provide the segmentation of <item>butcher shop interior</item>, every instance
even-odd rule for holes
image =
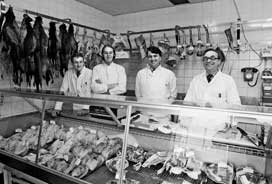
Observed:
[[[99,0],[0,0],[0,183],[7,184],[272,184],[272,0]]]

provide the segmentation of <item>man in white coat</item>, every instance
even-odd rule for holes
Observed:
[[[162,54],[161,50],[154,46],[152,46],[147,49],[148,64],[145,68],[138,71],[136,78],[135,94],[137,98],[138,99],[142,99],[164,101],[170,101],[176,98],[177,94],[176,83],[176,79],[175,74],[171,71],[167,69],[162,66],[161,65],[162,57],[161,59]]]
[[[203,60],[203,65],[206,71],[194,77],[190,84],[190,85],[184,100],[185,101],[193,102],[201,106],[216,107],[231,107],[237,105],[241,105],[240,97],[239,96],[235,82],[232,77],[228,75],[221,72],[219,68],[221,63],[225,61],[225,57],[224,54],[220,48],[210,48],[204,51]]]
[[[109,45],[105,45],[102,49],[102,53],[103,63],[102,63],[98,65],[93,68],[93,74],[91,87],[94,93],[99,93],[117,95],[122,94],[126,92],[126,87],[127,79],[124,67],[120,65],[113,62],[115,58],[115,51],[113,47]]]
[[[85,67],[84,61],[84,57],[82,53],[77,53],[72,56],[72,62],[73,68],[70,69],[66,72],[61,85],[60,91],[64,92],[65,95],[69,96],[90,97],[91,95],[91,86],[92,70],[89,69]],[[88,113],[89,111],[89,105],[75,104],[73,104],[73,110],[77,111],[78,115],[84,115]],[[55,112],[54,110],[51,115],[56,116],[62,109],[63,102],[56,102],[55,107]]]
[[[139,71],[138,72],[136,77],[135,94],[138,101],[150,103],[169,104],[175,99],[177,95],[176,82],[176,78],[174,73],[161,65],[162,57],[162,53],[159,48],[154,46],[150,46],[147,50],[147,54],[148,62],[147,66]],[[163,122],[167,122],[169,118],[168,113],[164,113],[161,109],[146,109],[142,111],[142,114],[150,116],[157,118],[163,119]],[[145,121],[148,122],[148,120]]]

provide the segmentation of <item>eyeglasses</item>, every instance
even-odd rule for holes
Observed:
[[[204,62],[207,62],[209,60],[214,61],[220,58],[214,56],[208,57],[204,56],[203,59]]]

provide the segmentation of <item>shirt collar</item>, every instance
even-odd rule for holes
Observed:
[[[152,72],[151,68],[147,63],[148,72],[149,71],[153,73],[153,72],[160,71],[162,68],[161,64]]]
[[[84,73],[86,69],[85,65],[80,72],[80,75]],[[76,77],[76,73],[77,73],[75,69],[73,69],[73,72]]]
[[[216,74],[215,73],[214,77],[218,75],[219,74],[220,76],[221,72],[219,69]],[[208,75],[209,74],[205,71],[204,73],[206,77]]]
[[[206,83],[207,81],[207,77],[208,73],[207,75],[206,71],[204,71],[201,76],[201,80],[205,81]],[[221,70],[218,70],[218,71],[214,77],[213,75],[213,80],[212,81],[216,80],[215,79],[216,77],[217,79],[219,75],[220,76],[222,74]],[[210,83],[211,83],[211,82],[210,81]]]
[[[112,62],[108,65],[109,64],[107,64],[103,61],[102,64],[104,67],[110,67],[114,65],[116,63]]]

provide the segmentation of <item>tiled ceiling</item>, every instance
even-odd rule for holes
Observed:
[[[215,1],[213,0],[75,0],[77,1],[97,9],[103,12],[114,16],[144,11],[158,9],[162,8],[173,7],[177,5],[192,3],[199,3],[209,1]]]

